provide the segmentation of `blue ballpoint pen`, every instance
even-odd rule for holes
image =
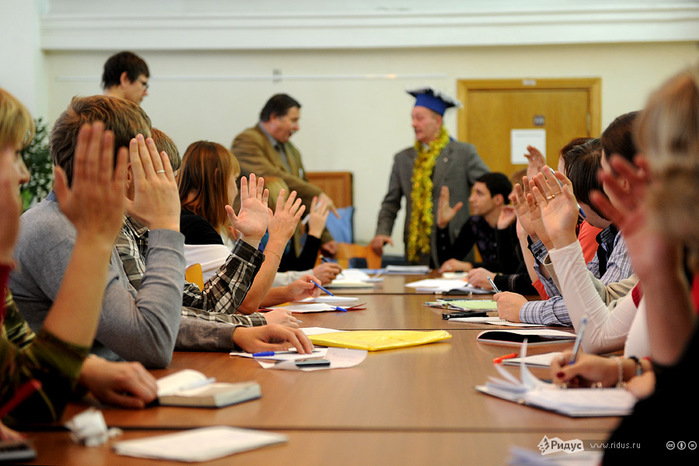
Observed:
[[[335,295],[323,287],[319,284],[312,280],[311,279],[311,283],[312,283],[321,290],[327,294],[331,296],[335,296]]]
[[[293,351],[290,350],[286,351],[269,351],[257,352],[252,354],[253,357],[261,357],[259,358],[268,357],[272,357],[277,355],[288,354],[301,354],[296,351]],[[314,353],[318,352],[318,350],[313,350],[312,353]]]

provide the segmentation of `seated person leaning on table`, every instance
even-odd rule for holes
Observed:
[[[437,246],[441,272],[468,271],[475,267],[483,267],[495,272],[513,272],[517,270],[522,260],[515,247],[517,240],[514,221],[504,225],[499,224],[504,206],[510,202],[508,197],[513,187],[508,177],[501,173],[485,173],[475,181],[469,201],[471,209],[471,216],[461,229],[454,241],[450,241],[448,227],[450,222],[463,206],[463,202],[457,202],[454,206],[450,206],[449,189],[445,186],[441,187],[437,216]],[[470,251],[476,244],[483,261],[478,263],[465,262],[461,261]]]
[[[210,306],[237,306],[242,300],[264,257],[255,249],[267,226],[267,208],[262,201],[262,192],[254,187],[242,189],[245,201],[238,215],[233,215],[235,227],[243,233],[228,264],[236,269],[232,279],[219,279],[220,287],[188,296],[186,304],[183,297],[184,273],[183,237],[179,231],[180,207],[175,180],[166,153],[158,154],[152,139],[142,137],[150,133],[150,120],[142,109],[127,100],[103,96],[73,98],[68,109],[57,119],[51,134],[51,152],[54,163],[65,171],[70,181],[73,172],[74,144],[80,124],[100,119],[114,132],[116,146],[129,146],[131,165],[130,187],[127,191],[127,212],[148,228],[141,237],[130,241],[133,262],[142,272],[138,290],[132,285],[118,250],[114,247],[107,276],[101,319],[92,349],[94,353],[115,360],[121,359],[139,361],[148,367],[157,368],[168,366],[174,349],[224,351],[240,348],[246,351],[280,350],[292,345],[304,353],[313,346],[300,330],[274,325],[266,325],[251,328],[217,321],[217,314],[208,311]],[[25,213],[15,256],[22,266],[11,275],[10,286],[23,315],[34,330],[40,326],[54,301],[75,240],[73,228],[58,207],[53,192],[48,198]]]
[[[220,231],[227,229],[229,219],[226,213],[226,205],[232,205],[238,194],[236,183],[240,170],[237,160],[229,150],[217,143],[206,141],[197,141],[188,146],[183,159],[183,165],[178,176],[178,186],[181,205],[180,227],[185,239],[185,255],[188,263],[202,263],[205,269],[219,269],[229,252],[223,241]],[[305,209],[293,191],[285,202],[283,190],[276,204],[275,213],[270,216],[267,231],[269,236],[264,250],[266,258],[238,311],[248,314],[255,312],[258,308],[272,306],[291,301],[300,300],[319,292],[311,280],[319,280],[308,274],[288,285],[280,287],[272,287],[281,256]],[[289,319],[295,323],[295,318],[281,310],[275,310],[264,315],[269,323],[281,319]],[[229,233],[236,237],[238,232],[234,230]]]
[[[569,364],[570,353],[553,362],[551,375],[556,383],[611,386],[627,383],[626,388],[639,398],[632,414],[624,418],[607,441],[611,445],[637,445],[641,448],[610,448],[605,451],[603,464],[622,464],[630,460],[656,458],[674,464],[696,464],[697,449],[679,447],[679,441],[688,441],[694,431],[678,418],[697,419],[699,406],[692,401],[696,395],[696,385],[690,382],[689,374],[695,373],[699,339],[696,315],[699,304],[698,286],[699,220],[699,132],[695,129],[699,118],[699,65],[673,77],[652,95],[640,116],[635,131],[641,155],[634,159],[634,164],[612,156],[608,162],[612,170],[601,174],[609,195],[623,200],[624,209],[617,209],[602,196],[596,194],[592,201],[619,226],[623,232],[643,290],[652,361],[582,355],[575,364]],[[686,263],[692,276],[687,276]],[[641,193],[640,203],[635,193]],[[652,424],[663,428],[651,429]]]
[[[113,171],[113,136],[104,132],[102,123],[82,127],[78,139],[76,173],[70,188],[62,171],[57,168],[55,191],[61,207],[76,228],[76,239],[61,287],[41,329],[36,335],[23,319],[6,285],[9,274],[14,265],[13,250],[20,224],[21,200],[18,187],[30,178],[19,151],[32,137],[34,126],[33,121],[24,106],[10,94],[0,88],[0,197],[4,200],[0,205],[0,320],[2,326],[0,344],[0,363],[3,379],[0,388],[0,410],[16,422],[44,422],[59,419],[77,383],[88,389],[102,401],[133,408],[141,408],[156,397],[155,379],[139,364],[109,362],[99,358],[87,358],[98,323],[112,245],[122,222],[126,181],[126,152],[121,152],[118,164]],[[16,439],[22,437],[0,424],[0,439]],[[42,386],[30,386],[31,382],[39,382]],[[10,408],[12,402],[20,402],[14,408]],[[29,386],[35,391],[24,392]]]
[[[527,295],[535,295],[539,293],[543,299],[547,298],[532,265],[528,264],[527,260],[533,263],[533,258],[526,248],[526,234],[517,220],[515,209],[511,204],[507,204],[502,207],[497,223],[497,230],[503,230],[514,227],[516,236],[508,235],[498,235],[498,251],[509,251],[502,254],[515,254],[518,264],[517,269],[505,272],[492,272],[484,267],[475,267],[468,271],[467,280],[470,285],[488,290],[495,288],[500,291],[510,291]],[[523,169],[512,174],[509,181],[513,184],[519,183],[527,171]],[[510,194],[508,199],[512,199],[513,193]],[[523,252],[527,253],[526,258]]]
[[[585,203],[592,191],[603,189],[596,175],[601,165],[601,152],[600,141],[594,140],[579,146],[582,152],[566,162],[566,171],[570,177],[575,196],[586,214],[586,219],[591,225],[604,229],[598,236],[598,252],[586,265],[591,279],[595,280],[597,289],[603,294],[604,301],[608,304],[629,293],[637,282],[623,237],[610,222]],[[532,239],[530,250],[537,259],[536,271],[545,287],[550,299],[537,301],[528,301],[525,297],[515,293],[505,292],[493,296],[498,305],[498,312],[500,317],[510,321],[552,325],[568,326],[572,325],[566,304],[554,280],[545,271],[552,268],[547,258],[549,249],[552,245],[540,221],[531,221],[540,213],[532,198],[528,203],[526,196],[532,197],[530,191],[516,187],[514,201],[519,221]],[[631,121],[622,125],[615,121],[605,132],[608,141],[616,153],[620,153],[627,133],[631,131]],[[531,184],[528,179],[524,187]]]

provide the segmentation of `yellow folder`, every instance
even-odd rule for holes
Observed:
[[[347,348],[375,351],[421,345],[449,339],[453,336],[448,332],[443,330],[427,331],[385,330],[369,330],[365,331],[355,331],[337,332],[314,335],[309,336],[310,340],[316,345]]]

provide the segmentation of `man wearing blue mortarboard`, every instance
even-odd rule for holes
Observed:
[[[416,99],[412,114],[412,124],[416,140],[413,146],[405,149],[395,155],[388,191],[383,201],[378,218],[376,234],[370,245],[378,254],[382,254],[383,246],[387,243],[393,245],[391,235],[402,197],[406,197],[406,210],[404,230],[405,255],[408,263],[429,265],[433,268],[439,268],[436,244],[436,212],[432,207],[437,205],[442,186],[448,186],[452,205],[462,201],[464,207],[458,211],[456,216],[449,224],[450,237],[452,242],[470,215],[468,199],[476,179],[490,171],[478,154],[474,145],[453,140],[441,123],[446,109],[461,106],[460,102],[431,88],[422,88],[407,92]]]

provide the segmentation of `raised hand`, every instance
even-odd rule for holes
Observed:
[[[545,167],[542,172],[536,176],[532,186],[532,193],[541,214],[541,220],[551,240],[553,247],[562,248],[578,240],[574,229],[578,220],[579,210],[576,200],[573,194],[572,185],[566,176],[559,172],[552,172],[549,167]]]
[[[179,231],[180,213],[181,209],[177,187],[172,168],[167,155],[164,151],[159,153],[152,138],[145,138],[140,134],[130,140],[129,153],[133,178],[133,198],[127,202],[127,213],[135,218],[151,229],[167,229]]]
[[[269,220],[268,228],[270,241],[278,238],[284,246],[285,246],[293,234],[302,215],[305,210],[305,206],[303,206],[301,198],[297,198],[297,192],[293,190],[285,201],[286,190],[282,189],[278,197],[274,214]]]
[[[543,169],[546,165],[545,157],[543,155],[536,147],[529,145],[527,148],[528,153],[523,155],[528,159],[528,164],[526,173],[528,178],[531,179]]]
[[[326,202],[314,196],[313,200],[312,200],[307,224],[308,228],[308,234],[317,238],[320,238],[325,227],[330,210]]]
[[[531,223],[531,227],[534,229],[535,235],[531,238],[541,240],[548,250],[554,247],[551,241],[542,219],[542,215],[538,204],[533,195],[531,190],[535,185],[535,179],[530,179],[525,191],[526,201],[529,212],[529,219]]]
[[[231,224],[240,234],[241,239],[256,248],[267,229],[271,210],[267,207],[268,203],[269,191],[264,188],[264,180],[261,176],[258,180],[254,174],[250,174],[249,179],[249,184],[247,178],[241,176],[241,186],[240,191],[241,205],[240,210],[237,215],[231,206],[227,204],[226,209]]]
[[[515,222],[517,218],[516,211],[514,206],[508,204],[503,206],[501,210],[500,216],[498,218],[496,227],[500,230],[507,228]]]
[[[72,183],[69,188],[66,175],[60,167],[56,167],[55,185],[54,189],[61,210],[74,225],[78,235],[111,247],[122,225],[126,198],[126,178],[127,168],[125,147],[119,150],[116,167],[113,162],[114,146],[114,134],[110,131],[105,131],[103,122],[96,122],[92,125],[86,124],[80,128],[74,156],[74,166]]]
[[[330,210],[334,214],[336,218],[340,219],[340,216],[335,206],[333,201],[328,195],[324,193],[320,193],[319,198],[319,200],[326,204]]]
[[[597,191],[591,193],[590,198],[603,216],[614,223],[624,235],[624,239],[630,255],[634,269],[644,282],[654,280],[662,265],[666,271],[676,267],[680,256],[677,242],[665,237],[662,231],[649,218],[649,211],[645,203],[646,192],[648,188],[650,169],[646,157],[635,157],[635,166],[620,156],[614,155],[610,159],[610,165],[618,177],[604,171],[599,171],[599,176],[610,198]]]
[[[463,206],[463,202],[461,201],[457,202],[454,206],[450,206],[450,195],[448,186],[441,186],[440,195],[438,202],[437,226],[441,229],[445,228]]]
[[[526,193],[524,187],[529,191],[529,181],[527,177],[523,177],[522,184],[517,183],[514,187],[514,191],[508,196],[515,210],[515,212],[520,223],[525,232],[535,241],[538,239],[536,232],[532,223],[531,215]]]

